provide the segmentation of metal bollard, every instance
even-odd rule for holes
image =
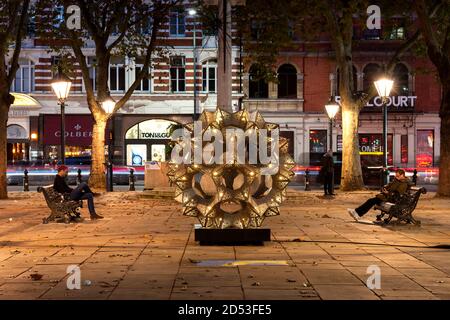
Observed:
[[[417,173],[418,173],[416,168],[415,170],[414,168],[413,174],[412,181],[415,187],[416,185],[417,187],[417,177],[418,179]]]
[[[305,172],[305,191],[309,191],[311,190],[310,187],[310,174],[309,169],[306,169]]]
[[[82,182],[82,178],[81,171],[82,173],[81,169],[78,169],[77,174],[77,185],[80,185]]]
[[[23,191],[25,192],[29,192],[29,178],[28,173],[29,173],[27,169],[25,169],[24,172],[23,187]]]
[[[129,191],[135,191],[135,182],[134,169],[132,168],[130,169],[129,184]]]

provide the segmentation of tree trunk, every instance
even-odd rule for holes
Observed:
[[[342,121],[343,135],[342,139],[343,143],[342,166],[341,185],[341,191],[348,191],[361,190],[364,186],[361,167],[360,158],[359,145],[358,130],[359,108],[355,105],[349,105],[344,103],[342,106]]]
[[[104,117],[100,117],[96,119],[93,127],[92,148],[92,161],[89,182],[90,187],[96,192],[101,192],[106,191],[105,159],[105,132],[107,121]]]
[[[7,102],[0,100],[0,199],[7,199],[8,196],[7,191],[7,181],[6,177],[7,165],[7,127],[9,104]]]
[[[439,178],[437,196],[450,197],[450,86],[444,84],[442,89],[443,91],[443,95],[441,103],[441,112],[440,116],[441,120],[440,135],[440,155]]]
[[[219,28],[218,45],[218,52],[217,71],[218,79],[217,86],[218,84],[217,93],[217,106],[229,112],[232,112],[232,58],[232,54],[231,50],[232,46],[231,35],[231,1],[218,0],[219,8],[219,17],[222,23],[221,28]]]

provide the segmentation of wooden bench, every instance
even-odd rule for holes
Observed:
[[[43,219],[43,223],[46,224],[51,221],[54,221],[64,223],[68,223],[72,221],[76,221],[80,219],[80,208],[82,208],[82,201],[76,201],[67,199],[61,194],[56,191],[53,187],[53,185],[49,185],[51,186],[39,187],[37,191],[43,193],[45,199],[47,204],[51,211],[51,213],[48,217]]]
[[[406,193],[402,195],[400,195],[395,203],[391,202],[384,202],[374,207],[374,210],[378,210],[382,212],[377,217],[377,222],[380,222],[384,224],[389,224],[394,216],[397,220],[397,222],[402,222],[410,223],[416,225],[420,225],[420,221],[415,219],[412,214],[415,209],[420,198],[421,194],[426,194],[427,190],[424,188],[414,187],[410,187]],[[385,215],[389,216],[383,220],[382,220]]]

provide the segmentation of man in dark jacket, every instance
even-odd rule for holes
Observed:
[[[373,206],[381,204],[383,202],[396,202],[397,197],[404,194],[410,188],[411,184],[408,178],[407,178],[403,169],[397,169],[394,180],[387,185],[383,187],[382,192],[375,197],[367,200],[366,202],[359,207],[355,209],[347,209],[347,210],[351,217],[357,221],[369,211]]]
[[[330,149],[323,157],[322,160],[322,166],[320,174],[322,175],[322,177],[324,184],[324,194],[327,195],[334,195],[333,189],[334,167],[334,162],[332,152]]]
[[[53,186],[56,191],[64,195],[68,195],[71,199],[76,201],[83,200],[87,200],[90,214],[91,220],[102,219],[104,218],[97,214],[95,210],[94,202],[93,197],[93,193],[89,187],[86,183],[82,183],[74,189],[70,188],[65,181],[69,171],[68,166],[62,165],[58,169],[58,173],[55,177]]]

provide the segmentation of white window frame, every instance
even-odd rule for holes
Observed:
[[[202,92],[207,93],[217,93],[217,63],[210,61],[206,61],[206,62],[202,64]],[[214,69],[214,82],[215,86],[212,91],[210,87],[210,86],[209,69]],[[205,77],[205,68],[206,70],[206,80]]]
[[[89,62],[89,58],[95,58],[95,56],[90,56],[86,57],[86,63],[89,70],[89,75],[91,75],[91,69],[92,71],[93,81],[92,85],[94,93],[95,92],[97,91],[96,85],[96,81],[97,75],[96,68],[93,64]],[[83,92],[86,92],[86,88],[84,79],[82,76],[83,88]]]
[[[127,77],[127,70],[125,64],[126,63],[120,63],[114,64],[116,63],[110,63],[108,70],[108,86],[111,92],[125,92],[127,89],[127,82],[128,84]],[[116,81],[117,87],[119,87],[119,83],[120,75],[119,77],[120,71],[119,73],[120,68],[124,68],[124,87],[123,89],[117,88],[119,89],[113,89],[111,86],[111,68],[115,68],[116,70]]]
[[[16,75],[11,88],[13,92],[24,93],[31,93],[35,91],[35,66],[34,62],[28,59],[26,64],[19,64],[19,67],[16,73]],[[27,83],[29,90],[24,90],[24,84],[26,83],[25,81],[29,82]],[[17,88],[16,83],[19,79],[20,83],[20,88]],[[24,74],[28,74],[28,79],[24,79]]]
[[[182,65],[178,66],[170,65],[169,74],[170,87],[170,91],[173,93],[182,93],[186,92],[186,64],[185,57],[183,56],[175,56],[170,58],[179,58],[183,59],[183,61]],[[172,79],[172,68],[176,68],[176,79]],[[184,71],[184,78],[180,80],[180,72],[179,72],[182,68]],[[180,81],[184,81],[184,90],[179,90],[180,85]],[[176,80],[176,88],[173,88],[172,84],[173,80]]]
[[[176,10],[172,10],[169,15],[169,33],[170,37],[185,37],[186,29],[186,15],[184,12]],[[172,26],[172,16],[175,15],[176,17],[176,25],[175,23],[176,32],[174,33],[171,32]],[[180,15],[184,16],[183,17],[183,28],[184,30],[181,34],[180,29],[181,24],[179,22]]]
[[[152,92],[152,91],[151,71],[149,67],[149,78],[147,79],[144,78],[140,83],[138,87],[136,88],[135,92],[142,93],[148,93]],[[138,68],[141,70],[143,68],[143,64],[136,64],[134,68],[134,79],[136,79],[138,74]],[[143,90],[143,85],[144,81],[148,81],[148,90]]]

